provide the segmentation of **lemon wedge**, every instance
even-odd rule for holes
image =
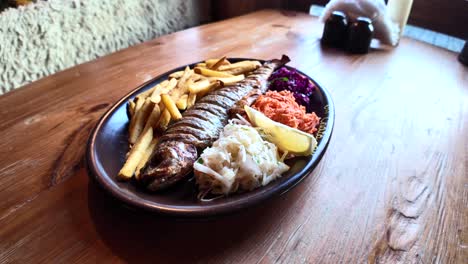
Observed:
[[[317,145],[317,142],[314,136],[294,128],[292,128],[283,124],[272,120],[260,112],[246,105],[244,108],[253,126],[261,128],[268,135],[267,139],[276,145],[280,150],[289,152],[298,156],[307,156],[312,154]]]

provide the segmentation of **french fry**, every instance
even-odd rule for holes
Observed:
[[[171,78],[180,79],[184,74],[185,70],[181,71],[179,71],[171,73],[169,76],[169,78]],[[193,74],[193,70],[188,69],[192,72],[190,73]],[[188,67],[189,66],[185,67],[188,68]]]
[[[174,78],[172,78],[163,86],[162,84],[160,89],[156,89],[151,95],[151,100],[157,104],[158,103],[162,100],[161,99],[160,95],[163,94],[170,92],[170,91],[176,87],[178,81]]]
[[[241,67],[250,66],[252,65],[261,66],[261,63],[258,61],[254,61],[244,60],[246,61],[241,61],[234,63],[226,65],[221,65],[218,69],[218,71],[224,71]]]
[[[138,100],[139,99],[143,99],[143,100],[147,98],[145,97],[147,97],[153,92],[154,88],[151,88],[137,95]]]
[[[186,67],[184,71],[184,75],[179,79],[177,85],[175,89],[173,89],[168,93],[174,101],[176,101],[184,94],[188,93],[188,90],[187,81],[190,81],[190,78],[193,73],[193,71],[188,67]]]
[[[150,100],[152,99],[148,98],[147,98],[144,103],[140,110],[136,114],[136,116],[131,120],[134,121],[132,125],[132,121],[130,125],[129,138],[129,142],[132,144],[136,143],[137,140],[143,130],[145,123],[148,118],[155,105],[156,104]]]
[[[170,82],[169,80],[165,80],[156,85],[152,91],[148,96],[151,96],[159,90],[161,90],[167,86]]]
[[[153,138],[153,130],[154,129],[150,128],[143,134],[141,136],[132,148],[126,161],[124,165],[118,174],[118,180],[128,180],[132,177],[134,173],[136,168],[140,162],[144,155],[145,151],[149,146]]]
[[[194,67],[194,72],[202,75],[208,77],[230,77],[234,76],[234,75],[227,73],[219,71],[212,70],[205,68],[200,68],[196,67],[195,69]]]
[[[167,86],[163,88],[161,94],[163,94],[168,93],[177,86],[178,80],[174,78],[171,78]]]
[[[228,65],[221,65],[218,69],[218,71],[220,71],[234,75],[237,75],[252,71],[256,69],[261,66],[260,62],[256,61],[243,61],[235,63]]]
[[[220,59],[210,59],[205,61],[206,65],[206,67],[211,69]],[[224,60],[222,63],[222,65],[228,65],[231,63],[227,60]]]
[[[163,102],[166,108],[169,112],[171,115],[172,119],[177,120],[178,120],[182,118],[182,116],[173,99],[167,94],[162,94],[164,95],[161,95],[162,102]]]
[[[145,131],[151,127],[153,128],[153,131],[156,127],[157,121],[159,120],[161,113],[160,107],[157,105],[155,105],[152,111],[147,120],[144,128],[143,131]]]
[[[224,85],[225,86],[231,85],[236,83],[244,79],[246,77],[242,74],[240,75],[236,75],[232,77],[209,77],[209,80],[212,81],[218,80],[222,82]]]
[[[154,150],[158,142],[158,140],[157,138],[153,138],[153,139],[148,147],[144,152],[140,161],[136,167],[135,172],[135,176],[136,180],[140,180],[141,169],[145,167],[146,163],[148,162],[151,157]]]
[[[190,76],[189,80],[194,81],[192,82],[196,82],[203,79],[208,79],[204,76],[196,73],[194,73]]]
[[[209,60],[205,60],[205,64],[207,68],[211,68],[215,63],[219,61],[219,59],[207,59]]]
[[[168,85],[169,81],[167,80],[157,85],[157,89],[154,89],[152,93],[149,96],[149,97],[153,102],[157,103],[155,99],[156,98],[161,94],[163,89]]]
[[[197,98],[197,94],[193,93],[189,93],[187,100],[187,109],[191,107],[195,104]]]
[[[143,105],[145,101],[145,99],[139,98],[138,97],[133,101],[136,101],[134,110],[134,114],[137,114]]]
[[[206,68],[206,63],[200,63],[196,64],[196,67],[199,67]]]
[[[149,89],[141,93],[136,96],[139,99],[145,99],[149,96],[154,92],[154,90],[158,89],[158,86],[161,84],[158,84]],[[167,82],[165,81],[161,83]]]
[[[163,102],[161,101],[159,104],[160,111],[161,115],[162,115],[162,114],[166,108]]]
[[[171,115],[167,109],[164,109],[162,112],[162,113],[158,122],[157,122],[159,127],[162,131],[166,130],[166,129],[169,124],[171,119]]]
[[[221,81],[217,80],[210,82],[208,80],[208,85],[201,86],[192,86],[190,92],[190,93],[194,93],[198,94],[199,99],[200,98],[204,96],[207,93],[219,87],[221,87]]]
[[[169,76],[169,78],[173,78],[177,79],[181,78],[184,72],[185,71],[178,71],[171,73]]]
[[[180,98],[176,103],[177,108],[180,110],[185,110],[187,108],[187,104],[188,94],[185,94],[180,97]]]
[[[131,117],[129,127],[129,134],[130,136],[132,130],[135,125],[136,119],[136,117],[140,111],[143,105],[146,100],[138,97],[137,97],[132,101],[136,102],[135,105],[134,109],[133,114]],[[129,136],[129,141],[130,141],[130,137]]]
[[[192,93],[197,93],[208,88],[210,85],[210,81],[207,79],[203,79],[203,80],[196,82],[191,82],[188,84],[189,92]]]
[[[130,100],[128,104],[128,110],[130,114],[130,117],[133,118],[135,112],[135,108],[136,104],[135,104],[134,100]]]
[[[223,65],[224,62],[227,61],[226,56],[223,57],[216,62],[211,68],[210,66],[210,69],[215,70],[216,70],[222,65]]]

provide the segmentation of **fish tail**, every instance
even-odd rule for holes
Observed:
[[[282,59],[272,59],[270,62],[276,65],[276,67],[280,67],[283,66],[289,62],[290,62],[290,58],[286,55],[283,54],[281,58]]]

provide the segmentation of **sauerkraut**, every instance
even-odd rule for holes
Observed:
[[[212,147],[205,149],[194,165],[195,178],[202,196],[207,193],[228,195],[226,194],[242,191],[250,191],[261,186],[263,186],[276,179],[289,168],[280,157],[276,146],[273,144],[264,140],[256,129],[250,126],[232,123],[225,126],[218,140],[213,143]]]

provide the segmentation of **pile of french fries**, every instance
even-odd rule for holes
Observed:
[[[136,180],[140,180],[140,171],[146,164],[150,158],[157,144],[159,135],[166,130],[171,121],[175,121],[182,118],[181,112],[191,107],[201,98],[209,92],[217,89],[221,87],[231,85],[244,79],[246,75],[261,66],[260,62],[256,61],[243,61],[232,63],[224,57],[220,59],[210,59],[198,64],[192,69],[186,66],[185,70],[171,73],[168,79],[141,93],[128,103],[128,111],[130,115],[129,134],[129,139],[130,149],[125,163],[118,175],[118,179],[123,180],[128,180],[135,176]]]

